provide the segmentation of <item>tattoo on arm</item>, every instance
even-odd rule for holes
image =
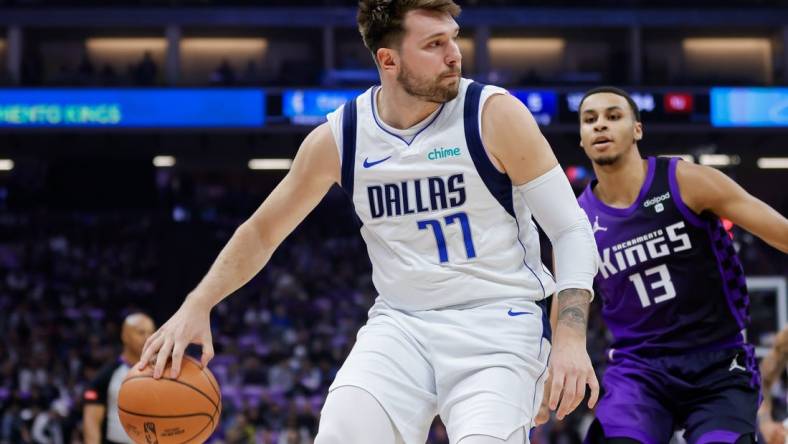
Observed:
[[[591,296],[590,291],[579,289],[565,289],[558,293],[558,325],[563,324],[579,331],[585,332],[587,328],[587,321]]]

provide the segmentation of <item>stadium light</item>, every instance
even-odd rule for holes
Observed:
[[[683,49],[690,52],[702,54],[714,53],[723,55],[732,53],[730,51],[741,52],[771,51],[771,44],[768,38],[752,38],[746,37],[742,38],[736,37],[693,37],[691,38],[685,38],[682,42]]]
[[[0,171],[10,171],[14,168],[14,164],[13,160],[9,159],[0,159]]]
[[[160,155],[153,158],[153,166],[160,168],[171,167],[176,164],[176,159],[174,156]]]
[[[113,37],[100,37],[96,38],[87,38],[85,44],[89,51],[112,52],[140,52],[147,50],[154,51],[165,51],[167,46],[167,40],[159,37],[141,37],[137,38]]]
[[[734,165],[738,165],[740,162],[740,157],[736,155],[731,156],[724,154],[701,154],[699,160],[702,165],[717,167],[722,167]]]
[[[764,157],[757,160],[757,166],[761,169],[788,169],[788,157]]]
[[[251,159],[248,163],[248,167],[253,170],[289,170],[292,164],[292,159]]]
[[[236,54],[240,52],[249,51],[264,52],[268,46],[268,41],[263,38],[217,38],[195,37],[181,39],[181,49],[185,51],[222,52],[225,56],[229,53]]]

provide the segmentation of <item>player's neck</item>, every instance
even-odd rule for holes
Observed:
[[[440,104],[422,100],[407,93],[401,88],[394,86],[384,84],[378,91],[375,98],[378,117],[384,121],[387,125],[397,129],[407,129],[417,124],[425,119],[439,108]]]
[[[633,149],[613,165],[593,165],[598,182],[593,191],[596,197],[609,206],[619,208],[628,208],[636,201],[647,175],[648,164],[647,160],[641,158],[638,149]]]

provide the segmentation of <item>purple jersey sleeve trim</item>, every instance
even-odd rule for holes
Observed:
[[[592,181],[588,186],[585,193],[587,203],[600,210],[611,215],[622,217],[626,217],[637,211],[641,203],[651,187],[655,175],[656,161],[656,157],[647,157],[647,170],[646,177],[637,197],[635,201],[627,208],[617,208],[609,206],[596,197],[591,188],[596,181]]]
[[[670,158],[669,169],[669,185],[673,201],[678,209],[687,221],[697,227],[703,227],[706,223],[685,204],[681,196],[676,174],[677,165],[681,158]]]
[[[710,224],[706,226],[709,239],[712,244],[712,250],[715,256],[719,277],[723,282],[723,290],[727,304],[732,315],[738,324],[739,328],[743,329],[747,328],[747,322],[745,318],[746,315],[737,309],[735,305],[732,292],[726,281],[728,278],[723,267],[720,249],[715,247],[715,238],[714,227]]]
[[[698,440],[695,444],[722,443],[735,443],[741,435],[741,433],[724,430],[714,430],[709,432],[704,433]]]

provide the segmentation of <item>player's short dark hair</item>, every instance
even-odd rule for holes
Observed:
[[[601,93],[611,93],[622,97],[626,99],[630,107],[637,122],[641,122],[641,117],[639,109],[636,103],[628,93],[622,89],[611,86],[600,86],[592,89],[586,92],[580,102],[578,108],[578,113],[582,108],[583,103],[590,95]]]
[[[375,58],[378,49],[384,47],[393,47],[400,45],[404,32],[404,21],[406,13],[412,10],[425,10],[451,14],[450,15],[455,18],[459,16],[461,9],[453,0],[359,0],[357,19],[359,31],[365,45]]]

